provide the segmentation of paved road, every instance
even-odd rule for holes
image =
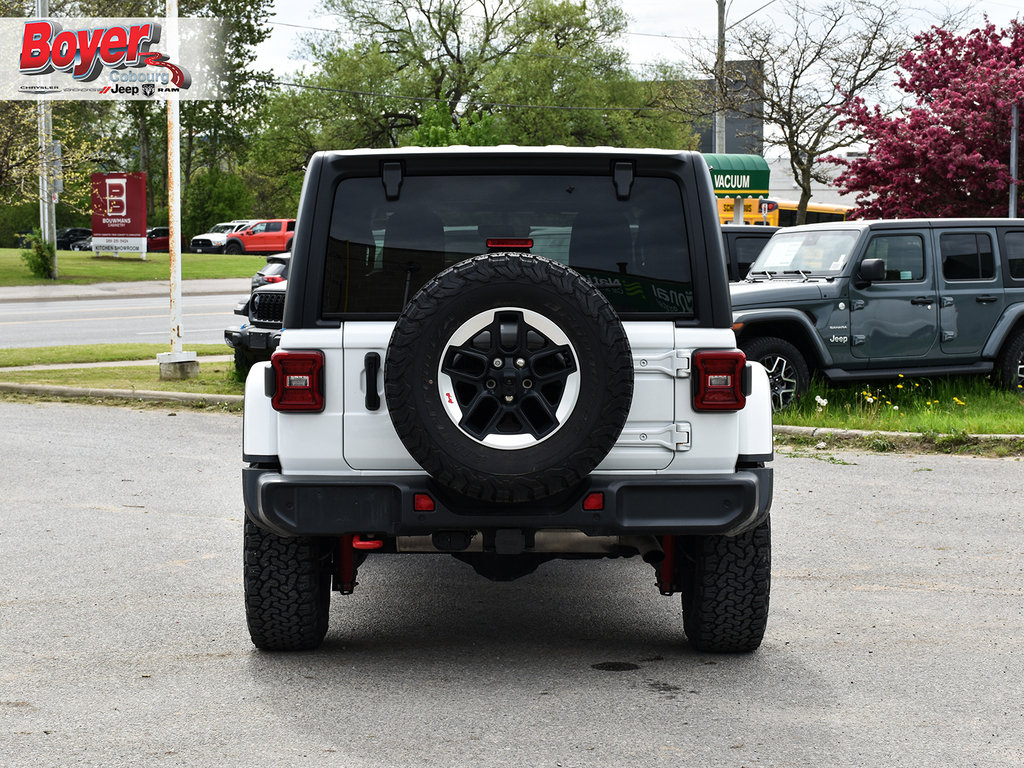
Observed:
[[[101,343],[170,343],[170,296],[166,280],[141,283],[105,283],[83,286],[67,285],[0,288],[0,347],[19,347]],[[233,313],[236,302],[249,291],[249,279],[193,280],[183,282],[182,314],[183,338],[185,344],[213,343],[223,345],[223,329],[240,324],[243,319]]]
[[[105,299],[83,299],[50,301],[38,303],[28,302],[0,305],[0,347],[21,347],[103,343],[162,343],[170,340],[170,319],[169,300],[167,296]],[[224,328],[243,322],[233,311],[239,294],[227,294],[184,297],[182,301],[183,343],[188,344],[222,344]]]
[[[253,651],[244,628],[240,572],[239,418],[230,414],[0,402],[6,449],[0,484],[0,766],[445,766],[830,766],[1020,766],[1024,755],[1024,546],[1022,464],[1018,461],[932,456],[825,454],[777,459],[772,610],[767,638],[760,652],[739,658],[694,654],[681,640],[678,599],[657,596],[651,571],[638,560],[550,564],[511,585],[482,582],[458,562],[427,556],[369,562],[360,572],[360,587],[352,597],[335,597],[328,641],[318,653],[274,656]],[[602,662],[619,662],[633,669],[602,672]]]

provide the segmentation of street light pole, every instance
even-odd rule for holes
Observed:
[[[725,102],[725,38],[726,0],[718,0],[718,41],[715,71],[715,103],[714,126],[715,133],[714,144],[714,151],[721,154],[726,152]]]

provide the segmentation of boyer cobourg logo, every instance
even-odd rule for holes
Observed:
[[[190,73],[179,64],[171,63],[169,55],[150,49],[161,40],[161,25],[155,22],[76,29],[63,29],[60,24],[47,20],[25,22],[21,43],[19,70],[22,75],[44,75],[54,72],[69,73],[76,82],[93,83],[100,79],[99,93],[128,97],[141,95],[151,97],[160,92],[176,92],[188,89],[193,82]]]

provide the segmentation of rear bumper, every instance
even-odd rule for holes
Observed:
[[[661,534],[735,534],[761,523],[770,510],[773,488],[772,468],[750,468],[723,475],[667,476],[628,476],[592,475],[579,489],[533,504],[487,504],[453,494],[432,482],[428,476],[350,477],[293,476],[258,467],[243,468],[243,487],[246,514],[253,522],[280,535],[336,536],[350,533],[386,536],[424,535],[439,531],[548,530],[579,530],[591,535]],[[429,494],[435,503],[432,512],[414,509],[415,494]],[[584,499],[594,493],[603,493],[602,509],[584,509]]]

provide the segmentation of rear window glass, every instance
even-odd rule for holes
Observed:
[[[610,176],[465,175],[403,178],[399,200],[387,201],[380,177],[344,179],[337,188],[325,266],[323,313],[325,318],[351,313],[397,313],[422,285],[444,268],[488,250],[510,250],[493,241],[522,238],[532,242],[530,252],[573,267],[602,291],[619,313],[665,313],[693,316],[693,287],[681,195],[674,181],[664,178],[635,177],[628,200],[618,200]]]
[[[1006,255],[1010,276],[1015,279],[1024,279],[1024,232],[1008,232],[1005,237]]]
[[[971,280],[990,279],[995,276],[995,264],[991,240],[986,233],[968,233],[958,234],[943,233],[940,238],[940,247],[944,277],[948,280]]]

